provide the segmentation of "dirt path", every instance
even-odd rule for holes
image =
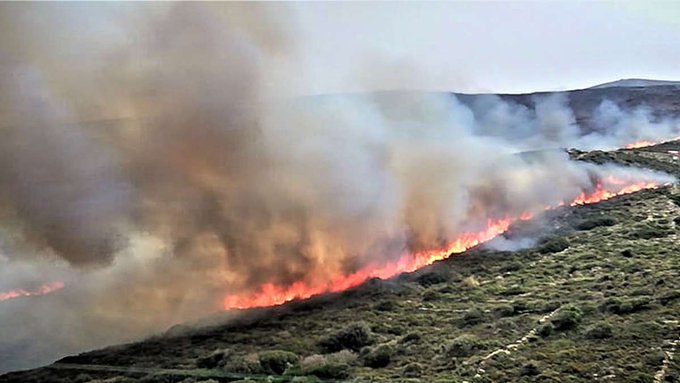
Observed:
[[[485,372],[485,368],[486,362],[490,360],[494,357],[499,354],[503,354],[510,355],[516,350],[527,343],[528,343],[529,339],[535,335],[540,325],[544,323],[552,317],[559,309],[559,308],[546,315],[540,318],[535,327],[534,327],[521,338],[512,343],[498,349],[490,353],[483,357],[479,363],[477,374],[474,378],[480,378]]]

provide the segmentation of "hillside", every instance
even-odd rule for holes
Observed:
[[[314,381],[318,378],[357,381],[402,381],[406,382],[455,381],[484,382],[513,381],[571,382],[591,381],[632,382],[674,381],[680,380],[680,363],[676,351],[680,335],[680,273],[680,243],[677,239],[680,228],[680,196],[675,188],[662,188],[623,196],[594,205],[552,211],[544,220],[515,225],[507,236],[516,239],[543,233],[537,246],[512,252],[498,251],[481,246],[421,270],[385,281],[374,279],[352,290],[276,307],[229,314],[222,324],[205,327],[175,327],[163,335],[136,343],[112,347],[62,359],[52,366],[0,376],[0,382],[170,382],[233,381],[245,378],[261,381]],[[661,147],[611,152],[571,152],[574,158],[587,161],[632,164],[668,171],[680,177],[680,167],[665,150],[680,149],[679,143],[665,144]]]
[[[662,86],[680,86],[680,82],[678,81],[657,80],[643,79],[634,78],[632,79],[622,79],[597,85],[589,88],[590,89],[597,89],[613,87],[639,87]]]

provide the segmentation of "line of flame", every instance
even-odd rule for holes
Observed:
[[[22,289],[18,289],[12,290],[5,292],[0,292],[0,301],[3,301],[16,298],[34,296],[45,295],[64,288],[64,283],[62,282],[45,283],[37,289],[31,291]]]
[[[349,275],[341,275],[326,283],[316,284],[309,284],[304,281],[298,281],[289,286],[281,286],[270,283],[261,284],[257,292],[229,295],[224,298],[223,304],[225,309],[244,309],[279,305],[297,299],[304,299],[324,293],[343,291],[356,286],[371,278],[387,279],[401,273],[414,271],[455,254],[463,252],[482,243],[486,242],[507,231],[514,222],[531,219],[533,214],[525,213],[517,217],[506,217],[498,219],[489,219],[484,230],[474,233],[464,233],[443,248],[418,252],[414,254],[405,254],[396,260],[382,265],[370,264]],[[591,193],[583,192],[570,202],[565,202],[553,207],[547,207],[546,210],[566,205],[575,206],[599,202],[617,196],[631,193],[646,189],[656,188],[660,185],[650,182],[643,182],[635,184],[622,186],[618,191],[608,191],[599,183]],[[623,185],[622,181],[611,179],[607,179],[608,184]]]

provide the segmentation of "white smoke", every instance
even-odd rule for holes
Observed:
[[[285,66],[287,56],[296,54],[295,27],[282,7],[257,4],[161,4],[119,9],[105,17],[95,5],[2,5],[0,22],[15,32],[0,37],[0,131],[7,139],[0,143],[0,237],[4,256],[0,261],[0,287],[7,289],[52,280],[63,280],[67,287],[46,297],[0,302],[0,370],[35,365],[67,353],[130,339],[218,311],[225,293],[251,291],[266,281],[284,285],[300,280],[313,284],[413,250],[437,247],[461,233],[482,228],[489,218],[540,211],[594,188],[596,181],[612,174],[628,181],[671,182],[671,177],[649,171],[571,162],[564,151],[545,151],[530,157],[515,155],[525,149],[571,146],[581,140],[612,142],[631,132],[642,133],[627,122],[625,112],[602,111],[602,120],[614,120],[615,135],[583,136],[563,96],[537,98],[535,108],[512,105],[490,96],[469,107],[448,94],[399,93],[281,99],[292,91],[285,77],[304,76],[304,68]],[[78,29],[90,15],[107,26],[100,41]]]

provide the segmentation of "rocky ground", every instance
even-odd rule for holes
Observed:
[[[134,343],[67,357],[52,366],[0,376],[0,382],[133,382],[277,381],[524,382],[680,382],[680,191],[675,186],[623,196],[594,205],[555,210],[543,221],[524,223],[512,229],[515,237],[550,228],[533,248],[506,253],[480,247],[418,271],[386,281],[372,280],[352,290],[273,308],[231,313],[226,323],[201,328],[175,327],[164,335]],[[680,177],[680,166],[666,150],[680,149],[679,143],[668,143],[655,148],[609,152],[570,152],[575,159],[636,165],[667,171]]]

